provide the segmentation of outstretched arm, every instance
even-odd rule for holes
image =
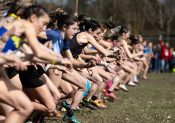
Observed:
[[[94,38],[94,37],[89,34],[86,33],[87,40],[90,44],[96,48],[96,50],[97,50],[104,56],[108,56],[113,55],[113,52],[109,50],[106,49],[99,44],[97,42]]]

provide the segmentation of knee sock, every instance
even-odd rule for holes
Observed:
[[[89,80],[86,80],[86,91],[84,91],[83,96],[87,96],[87,95],[89,92],[91,88],[91,84]]]
[[[107,84],[107,90],[110,89],[111,85],[112,87],[113,82],[111,79]]]

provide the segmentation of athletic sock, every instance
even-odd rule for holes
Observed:
[[[111,79],[107,84],[107,89],[109,89],[112,85],[113,81]]]
[[[68,104],[66,100],[62,103],[65,103],[66,106],[63,106],[67,111],[70,110],[70,104]]]

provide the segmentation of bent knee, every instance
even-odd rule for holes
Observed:
[[[21,114],[26,115],[31,115],[29,114],[33,111],[34,107],[32,103],[28,97],[21,91],[17,90],[16,90],[12,92],[11,91],[12,95],[10,96],[14,96],[12,98],[14,106],[14,108],[15,108],[21,112]]]
[[[56,109],[56,104],[54,103],[48,103],[50,104],[46,104],[46,107],[49,113],[54,112]]]
[[[98,84],[94,83],[93,83],[91,87],[91,91],[90,89],[91,92],[97,90],[98,86]]]
[[[126,74],[124,70],[120,70],[118,73],[118,76],[121,78],[123,78]]]
[[[21,114],[25,116],[29,116],[33,111],[34,107],[32,103],[33,102],[27,102],[29,103],[24,103],[21,105],[17,107],[17,108]]]

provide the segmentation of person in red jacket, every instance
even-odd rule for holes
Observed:
[[[171,60],[172,56],[172,55],[171,51],[169,47],[169,43],[165,42],[167,43],[164,42],[162,37],[160,34],[159,39],[159,40],[161,48],[160,58],[161,60],[161,72],[168,72],[169,70],[169,61]]]

